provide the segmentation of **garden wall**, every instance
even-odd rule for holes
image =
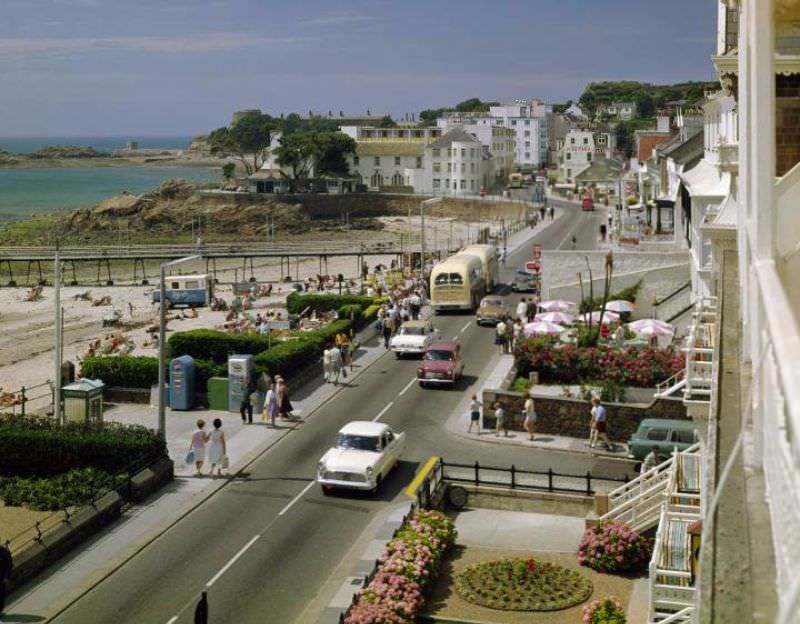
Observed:
[[[588,438],[591,404],[579,399],[538,395],[533,395],[537,418],[536,433],[558,435],[579,438]],[[644,418],[665,418],[689,420],[685,406],[680,399],[660,398],[649,404],[632,404],[604,403],[607,413],[609,438],[614,441],[627,442]],[[483,390],[483,403],[485,407],[483,422],[485,428],[494,429],[496,423],[492,406],[497,401],[505,409],[509,430],[524,431],[522,424],[522,411],[525,395],[521,393],[498,389]]]

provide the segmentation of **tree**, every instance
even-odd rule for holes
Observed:
[[[233,177],[235,170],[236,164],[231,162],[229,162],[223,165],[222,170],[223,179],[226,185],[230,182]]]
[[[312,133],[300,132],[295,132],[290,134],[282,136],[279,140],[279,146],[275,148],[275,153],[278,163],[283,167],[289,167],[292,171],[292,180],[295,181],[307,177],[313,165],[313,159],[315,147],[310,135]]]
[[[243,165],[248,176],[261,167],[269,149],[272,138],[272,132],[277,126],[270,116],[255,112],[244,115],[228,127],[220,128],[211,132],[209,136],[209,143],[214,154],[235,156]]]
[[[318,133],[315,138],[317,147],[316,152],[316,168],[319,175],[346,175],[350,172],[346,158],[347,154],[354,154],[356,149],[356,142],[352,137],[340,132]]]
[[[633,125],[626,121],[621,121],[616,124],[615,130],[616,142],[618,151],[625,155],[625,159],[632,157],[634,153],[635,144],[634,143],[634,132]]]
[[[385,128],[391,128],[396,127],[396,123],[389,115],[385,115],[387,116],[382,117],[378,124],[378,127]]]
[[[317,175],[346,175],[349,171],[346,156],[355,153],[356,145],[355,141],[347,135],[339,132],[320,132],[309,131],[294,133],[282,136],[275,151],[278,161],[282,166],[292,168],[292,180],[296,181],[308,177],[313,169]]]

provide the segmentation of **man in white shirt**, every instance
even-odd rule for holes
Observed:
[[[523,297],[517,305],[516,312],[517,318],[523,323],[527,323],[527,301]]]

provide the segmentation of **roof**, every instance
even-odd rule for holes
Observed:
[[[418,142],[399,141],[395,142],[375,141],[361,141],[356,143],[356,155],[360,157],[381,156],[423,156],[425,144]]]
[[[585,169],[575,176],[575,181],[592,181],[616,179],[619,177],[622,171],[622,163],[613,159],[609,159],[602,155],[598,155],[589,167]]]
[[[451,147],[453,143],[457,142],[462,143],[474,143],[480,145],[480,141],[472,135],[459,128],[454,128],[446,133],[437,140],[429,145],[433,148],[447,148]]]
[[[730,173],[720,173],[719,169],[704,159],[702,159],[692,168],[680,174],[679,175],[692,197],[716,197],[723,198],[728,194],[730,187]]]
[[[668,427],[686,429],[697,429],[694,421],[690,420],[672,419],[650,418],[646,418],[641,421],[640,426],[649,427],[665,426]]]
[[[386,424],[368,421],[351,421],[340,429],[339,433],[348,434],[374,436],[378,436],[380,435],[389,428]]]
[[[458,345],[458,341],[454,340],[449,340],[447,341],[441,340],[439,341],[434,341],[429,345],[428,350],[451,350],[455,349]]]
[[[676,162],[680,164],[685,164],[689,161],[702,155],[704,148],[704,137],[702,127],[691,126],[686,128],[686,131],[689,136],[685,138],[678,134],[673,140],[666,144],[656,147],[659,153],[671,158]]]
[[[402,323],[402,326],[407,327],[415,327],[424,328],[428,326],[428,321],[422,320],[410,320]]]
[[[248,176],[248,179],[253,180],[266,180],[281,179],[285,177],[280,169],[261,169]]]

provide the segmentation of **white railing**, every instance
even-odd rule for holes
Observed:
[[[692,522],[700,518],[699,514],[691,514],[668,512],[666,503],[661,510],[659,524],[649,568],[649,622],[659,622],[675,612],[679,612],[695,604],[695,590],[691,571],[691,548],[687,548],[685,565],[690,571],[682,571],[663,568],[659,567],[661,552],[670,528],[670,520],[682,520]]]
[[[685,373],[687,381],[684,388],[684,401],[710,401],[713,388],[713,363],[716,315],[716,297],[706,297],[698,300],[684,350],[686,357],[686,364]]]
[[[693,455],[699,453],[701,444],[697,443],[680,453],[675,453],[670,458],[631,481],[609,493],[609,511],[601,517],[600,521],[613,519],[623,521],[636,531],[646,530],[658,525],[662,507],[666,502],[673,511],[680,512],[690,512],[699,507],[700,495],[678,491],[676,463],[677,455]]]
[[[664,381],[657,384],[654,396],[657,398],[670,396],[679,390],[684,388],[686,384],[686,370],[684,368],[673,375]]]
[[[694,607],[686,607],[684,609],[657,621],[652,621],[648,624],[680,624],[692,622],[694,611]]]

